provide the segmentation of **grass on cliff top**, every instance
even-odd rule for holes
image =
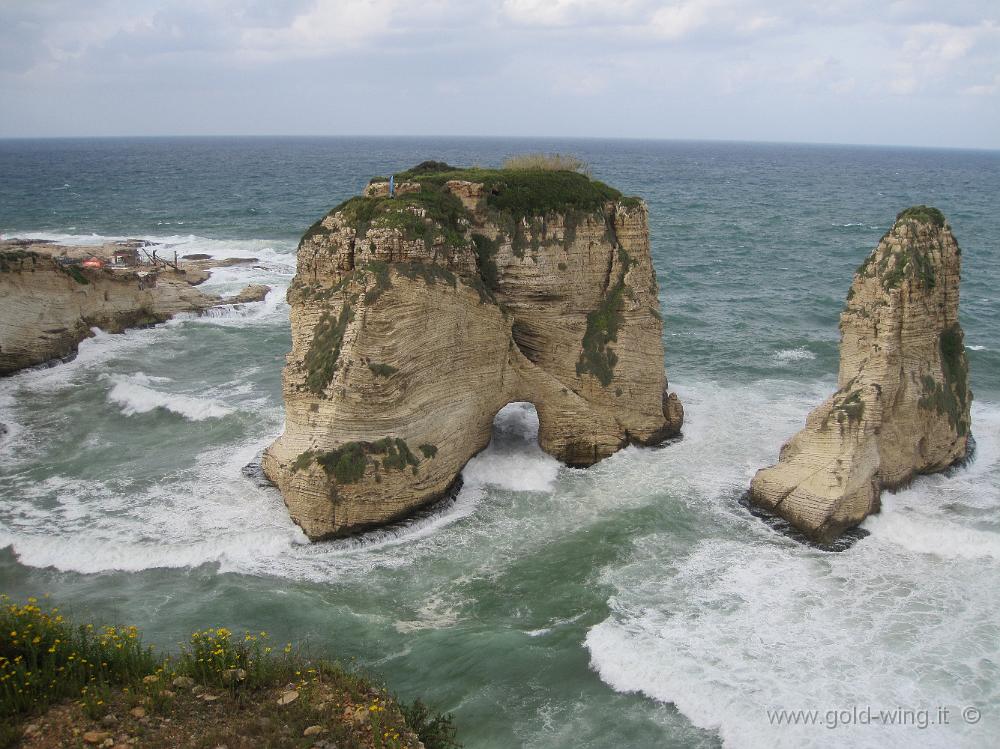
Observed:
[[[327,216],[340,212],[342,219],[354,228],[358,237],[363,237],[370,227],[398,228],[408,240],[421,239],[429,244],[441,234],[447,246],[457,247],[467,245],[466,229],[471,216],[460,200],[443,187],[449,180],[462,180],[484,184],[487,208],[495,212],[504,224],[559,213],[572,217],[600,211],[606,202],[617,202],[632,207],[642,204],[640,198],[623,196],[621,192],[574,169],[561,167],[577,167],[583,163],[563,156],[528,155],[509,160],[503,169],[460,168],[436,161],[427,161],[395,175],[397,182],[418,182],[422,189],[393,197],[352,197],[332,209]],[[325,231],[320,218],[304,233],[299,246]]]
[[[946,221],[945,216],[939,209],[924,205],[918,205],[906,209],[898,214],[896,218],[897,222],[903,220],[913,220],[925,223],[929,223],[939,228],[944,228]]]
[[[520,166],[518,161],[510,168],[494,169],[453,167],[442,162],[425,162],[395,176],[398,181],[415,181],[425,185],[443,186],[448,180],[460,180],[481,183],[485,186],[487,206],[517,219],[533,216],[542,216],[552,213],[599,211],[607,201],[618,201],[630,206],[638,206],[641,199],[623,196],[621,192],[603,183],[571,169],[552,169],[535,166]]]
[[[144,645],[137,628],[68,623],[56,609],[42,609],[34,598],[21,605],[2,595],[0,599],[0,747],[66,745],[99,744],[110,738],[142,747],[213,746],[248,747],[299,747],[326,740],[336,746],[393,749],[415,746],[408,734],[414,732],[428,749],[458,748],[451,717],[433,713],[419,701],[407,706],[369,678],[328,661],[306,659],[294,652],[291,644],[272,647],[266,632],[236,635],[223,627],[194,632],[177,656],[159,655]]]
[[[438,236],[443,236],[446,245],[455,247],[465,245],[463,221],[468,219],[468,213],[459,199],[449,192],[439,187],[435,189],[425,189],[391,198],[387,196],[377,197],[355,196],[344,201],[332,209],[327,215],[341,213],[342,220],[354,228],[358,237],[364,237],[369,228],[397,228],[407,240],[421,239],[430,246]],[[300,246],[309,239],[326,231],[320,219],[309,228],[300,241]]]
[[[590,168],[588,164],[580,159],[571,155],[566,155],[558,153],[527,153],[511,156],[504,160],[502,170],[524,170],[531,169],[551,171],[572,171],[590,176]]]

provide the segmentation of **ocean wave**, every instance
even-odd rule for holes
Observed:
[[[542,492],[551,491],[557,479],[561,464],[555,459],[543,452],[537,443],[539,424],[536,410],[530,403],[515,402],[506,406],[496,415],[491,448],[476,456],[468,463],[462,473],[463,480],[470,486],[490,485],[513,491],[527,491]]]
[[[750,430],[725,419],[741,389],[699,387],[682,394],[689,417],[684,440],[663,457],[684,474],[696,522],[727,531],[681,544],[678,532],[655,528],[635,538],[631,556],[604,569],[600,580],[611,588],[609,617],[586,633],[592,668],[613,689],[672,704],[696,726],[719,732],[726,747],[829,747],[831,729],[815,726],[775,726],[768,721],[766,709],[892,708],[898,705],[959,707],[969,701],[966,683],[989,680],[1000,630],[993,613],[1000,605],[997,581],[1000,538],[1000,411],[992,403],[974,405],[973,428],[979,441],[975,462],[947,474],[918,478],[907,491],[884,495],[884,511],[864,523],[870,535],[842,553],[828,553],[794,542],[734,507],[756,469],[775,461],[779,443],[796,429],[815,399],[802,390],[776,399],[786,386],[774,380],[763,384],[742,405]],[[854,726],[839,728],[843,743],[855,746],[905,747],[927,743],[928,734],[914,727]],[[984,728],[957,724],[938,728],[934,746],[976,746]],[[934,679],[913,679],[913,672],[934,673]]]
[[[514,403],[498,416],[491,445],[465,467],[465,484],[455,501],[412,523],[356,538],[310,545],[291,521],[277,491],[248,481],[240,472],[280,430],[280,411],[254,439],[206,450],[179,475],[140,489],[80,479],[42,486],[28,478],[3,492],[13,498],[3,510],[0,544],[10,544],[23,564],[88,572],[218,564],[220,571],[354,586],[357,591],[396,585],[409,568],[425,604],[378,610],[379,624],[408,633],[460,623],[476,593],[455,582],[456,568],[479,584],[502,577],[569,539],[596,544],[611,527],[627,533],[619,550],[588,571],[611,613],[584,635],[593,669],[611,688],[673,705],[696,726],[717,731],[728,747],[805,747],[830,745],[830,729],[769,725],[765,708],[788,708],[960,704],[972,683],[991,683],[1000,632],[994,613],[1000,606],[996,556],[989,555],[989,523],[998,519],[1000,457],[1000,409],[982,402],[974,407],[973,427],[980,441],[976,461],[951,475],[919,478],[909,490],[888,497],[885,520],[945,521],[947,530],[975,531],[976,555],[948,552],[969,540],[946,534],[941,550],[928,550],[929,537],[915,542],[891,522],[838,555],[795,543],[754,518],[735,501],[758,467],[775,462],[781,443],[802,426],[806,413],[832,389],[830,378],[808,384],[775,378],[746,385],[703,383],[676,387],[688,413],[682,440],[664,449],[628,448],[587,470],[565,470],[537,448],[537,416],[530,406]],[[898,747],[927,742],[928,734],[897,727],[890,733],[866,727],[836,735],[846,744]],[[534,603],[517,612],[516,630],[540,640],[580,612],[570,608],[534,612]],[[955,725],[933,734],[942,746],[976,745],[973,729]],[[138,379],[133,384],[160,391],[172,383]],[[914,680],[913,672],[935,674],[931,679]]]
[[[222,572],[254,570],[261,574],[270,574],[267,568],[308,542],[301,530],[291,522],[276,490],[257,486],[239,471],[262,448],[258,440],[206,451],[178,477],[140,487],[127,477],[83,478],[56,475],[38,483],[27,476],[7,478],[3,488],[10,498],[0,524],[0,547],[10,546],[22,564],[88,574],[114,570],[137,571],[158,568],[192,568],[215,563]]]
[[[966,345],[966,349],[973,351],[980,351],[987,350],[985,346],[981,345]]]
[[[114,384],[106,396],[110,403],[120,406],[123,414],[129,416],[148,413],[155,410],[164,410],[181,416],[191,421],[200,421],[212,418],[221,418],[234,412],[233,410],[216,400],[180,394],[163,393],[150,387],[151,383],[169,381],[164,378],[152,378],[140,372],[133,375],[111,375],[106,377]]]
[[[812,352],[804,348],[801,347],[792,349],[783,349],[776,352],[774,358],[777,364],[782,365],[790,364],[796,362],[816,359],[816,355]]]
[[[875,225],[867,224],[863,222],[849,222],[847,223],[831,223],[830,226],[834,228],[851,228],[855,229],[862,228],[868,230],[877,230],[885,228]]]

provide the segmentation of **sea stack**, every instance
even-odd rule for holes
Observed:
[[[806,427],[782,447],[778,464],[758,471],[751,484],[750,501],[777,514],[818,542],[827,543],[880,508],[880,490],[902,488],[917,475],[941,471],[965,458],[969,449],[971,400],[963,334],[959,319],[960,249],[941,211],[920,205],[904,211],[855,274],[840,321],[841,339],[838,390],[807,416]]]
[[[490,443],[494,415],[510,401],[530,401],[539,412],[541,448],[570,466],[588,466],[629,444],[652,444],[679,433],[684,413],[676,396],[667,392],[656,276],[650,258],[646,204],[572,171],[457,169],[438,162],[426,162],[396,177],[393,195],[387,179],[374,178],[363,194],[339,205],[307,231],[299,245],[297,273],[288,291],[293,345],[283,374],[286,430],[264,454],[263,470],[280,489],[294,519],[313,540],[348,534],[394,520],[448,493],[468,460]]]

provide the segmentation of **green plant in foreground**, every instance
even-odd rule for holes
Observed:
[[[15,746],[24,734],[20,722],[58,702],[73,700],[85,718],[96,722],[108,714],[113,704],[126,709],[140,706],[159,714],[169,713],[175,723],[204,720],[180,711],[191,709],[173,704],[182,697],[171,690],[185,690],[196,685],[227,690],[241,725],[237,727],[244,738],[256,738],[260,723],[253,716],[293,723],[294,731],[287,738],[279,735],[261,744],[272,746],[300,746],[296,739],[305,727],[321,721],[332,728],[331,739],[341,735],[337,730],[355,731],[351,746],[373,746],[396,749],[410,745],[405,738],[406,728],[416,733],[428,749],[456,749],[455,729],[450,715],[434,714],[418,702],[409,707],[389,697],[385,689],[365,675],[348,671],[332,661],[306,660],[293,651],[291,644],[272,649],[267,632],[235,634],[223,627],[194,632],[176,659],[153,655],[152,648],[144,647],[136,627],[75,625],[65,621],[56,608],[44,611],[32,597],[22,606],[0,595],[0,747]],[[371,733],[347,723],[337,726],[340,707],[367,712]],[[287,686],[299,693],[291,708],[275,705],[273,690]]]
[[[91,625],[73,627],[54,609],[46,612],[39,607],[37,599],[30,597],[25,605],[18,605],[4,595],[0,599],[0,718],[10,718],[69,697],[82,699],[85,706],[96,709],[106,686],[128,683],[154,671],[159,661],[142,643],[136,627],[105,627],[97,630]]]
[[[456,729],[454,725],[452,715],[433,712],[419,699],[408,705],[400,702],[400,708],[408,725],[416,733],[427,749],[456,749],[461,746],[456,739]]]

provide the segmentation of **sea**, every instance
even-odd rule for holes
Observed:
[[[0,564],[0,591],[17,598],[42,595],[80,621],[136,624],[156,648],[176,651],[193,630],[212,625],[257,632],[377,676],[407,701],[418,697],[453,716],[468,749],[650,747],[988,747],[1000,733],[1000,152],[845,146],[617,140],[422,138],[125,138],[0,141],[0,234],[86,245],[118,238],[147,238],[181,254],[255,258],[250,264],[217,270],[204,289],[229,294],[252,282],[274,287],[264,302],[114,335],[96,331],[73,361],[0,379]],[[628,448],[588,469],[567,468],[539,450],[534,406],[511,403],[496,416],[492,445],[468,464],[456,499],[409,523],[354,538],[311,544],[291,521],[278,493],[246,468],[283,429],[281,372],[290,343],[286,290],[295,272],[297,239],[310,224],[369,180],[430,159],[489,167],[524,151],[570,153],[589,163],[594,177],[647,201],[664,324],[665,366],[687,412],[683,438],[660,448]],[[963,251],[961,315],[971,372],[974,460],[884,497],[882,512],[864,521],[862,538],[840,552],[807,546],[751,514],[740,501],[757,469],[775,462],[781,445],[836,385],[839,315],[854,271],[904,207],[931,204],[945,212]]]

